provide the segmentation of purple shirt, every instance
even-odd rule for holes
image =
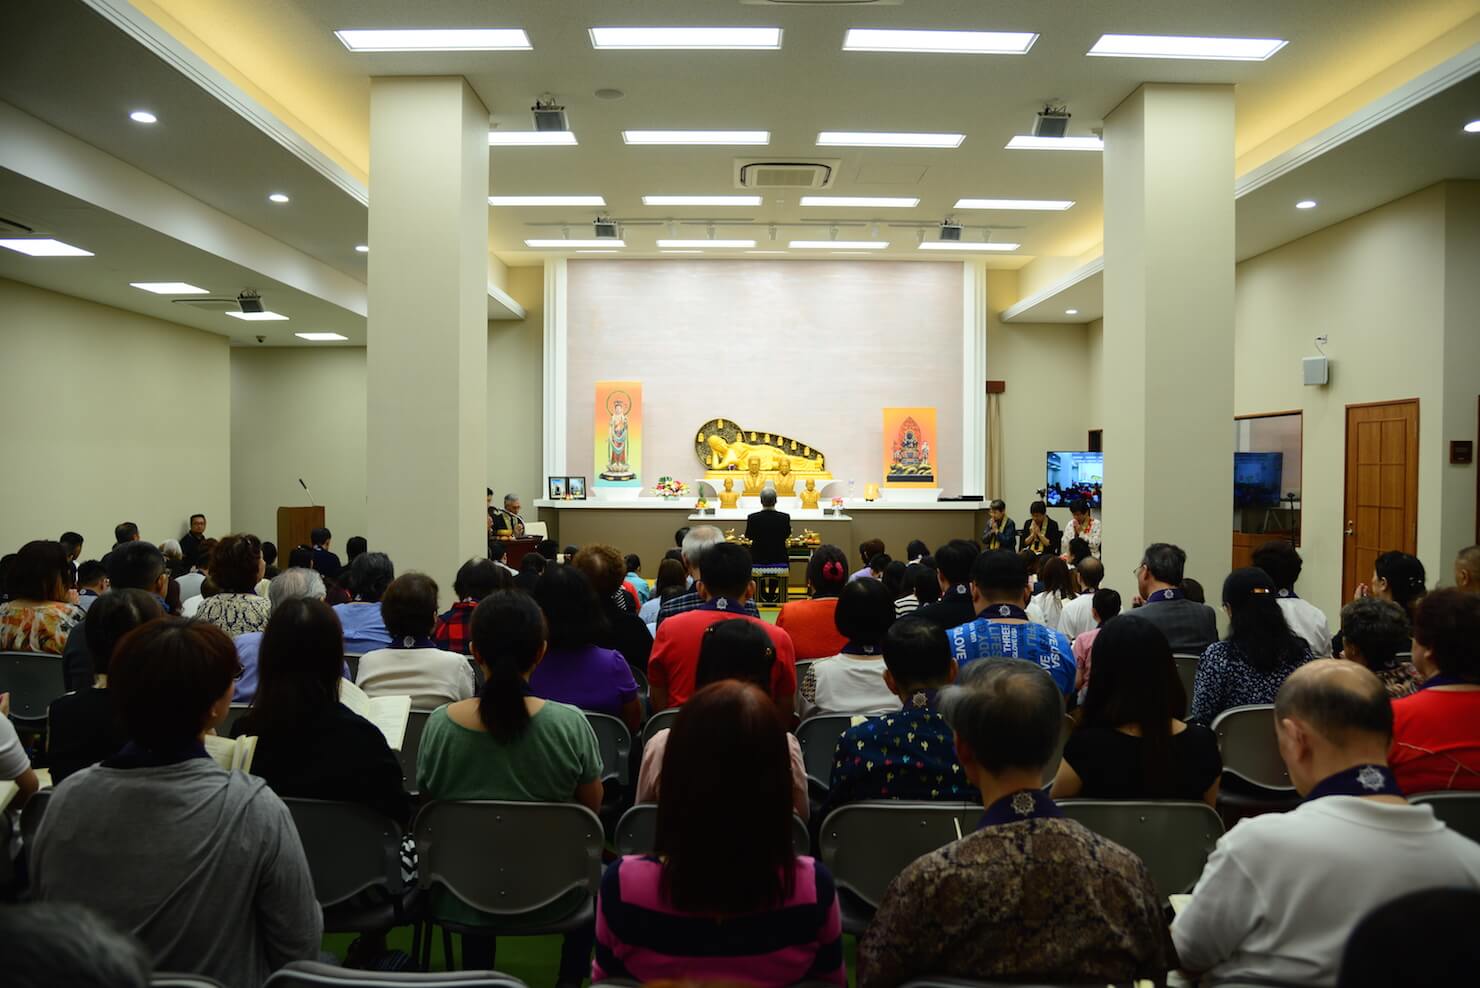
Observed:
[[[529,682],[531,694],[541,698],[561,702],[588,711],[620,716],[622,705],[636,699],[638,689],[629,665],[619,652],[594,645],[567,649],[550,649],[531,675]]]

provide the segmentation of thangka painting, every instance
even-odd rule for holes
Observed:
[[[936,446],[936,409],[932,407],[883,408],[883,446],[884,484],[888,487],[937,487]]]
[[[642,444],[641,381],[597,381],[595,391],[593,440],[594,450],[594,488],[620,488],[640,487]]]

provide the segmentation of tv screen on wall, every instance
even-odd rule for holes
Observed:
[[[1047,454],[1045,503],[1050,507],[1067,507],[1074,501],[1080,499],[1087,500],[1092,508],[1102,507],[1103,452],[1065,451],[1051,451]]]
[[[1234,507],[1239,508],[1264,508],[1279,507],[1281,503],[1281,483],[1283,468],[1283,454],[1279,452],[1234,452]]]

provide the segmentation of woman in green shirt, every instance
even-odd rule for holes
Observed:
[[[528,695],[528,679],[546,653],[548,630],[540,607],[522,591],[498,591],[481,600],[471,619],[472,654],[486,680],[478,697],[442,706],[430,716],[421,740],[417,770],[419,789],[427,799],[577,802],[596,812],[603,802],[602,765],[595,734],[584,714],[578,708]],[[559,984],[578,984],[589,974],[594,928],[565,935]],[[480,912],[444,893],[434,896],[433,909],[438,918],[468,925],[500,925],[500,919]],[[494,969],[496,940],[494,936],[463,936],[463,965],[470,969]],[[576,892],[572,902],[558,902],[530,922],[549,922],[581,907],[585,892]]]

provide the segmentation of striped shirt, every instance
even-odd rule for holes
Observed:
[[[662,864],[653,856],[625,856],[606,868],[598,900],[593,983],[618,977],[643,982],[664,979],[695,981],[725,980],[764,986],[782,986],[807,980],[846,984],[839,909],[831,876],[818,861],[801,855],[793,860],[795,890],[781,906],[761,913],[722,918],[681,913],[666,901],[661,890]]]

